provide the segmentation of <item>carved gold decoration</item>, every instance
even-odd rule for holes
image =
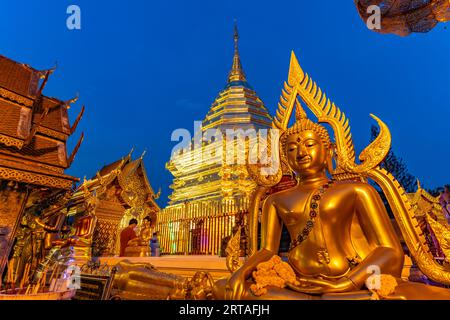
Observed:
[[[148,194],[143,181],[138,175],[137,168],[138,164],[136,164],[136,167],[133,172],[130,172],[130,174],[121,174],[118,176],[118,180],[123,190],[121,194],[123,199],[125,200],[127,204],[134,208],[143,207],[147,199]]]
[[[97,251],[97,255],[112,256],[115,254],[116,245],[116,241],[118,221],[107,221],[104,219],[98,219],[96,227],[94,233],[94,245]]]
[[[287,163],[285,159],[281,158],[278,150],[272,150],[272,139],[279,138],[269,135],[267,145],[264,151],[267,155],[267,157],[273,161],[280,161],[279,166],[280,164],[279,170],[277,170],[275,174],[262,174],[262,169],[271,169],[269,168],[275,164],[273,163],[263,164],[259,163],[255,164],[247,163],[247,169],[248,173],[252,179],[258,186],[269,187],[276,185],[281,180],[283,173],[287,173],[288,171]],[[263,154],[256,150],[252,150],[253,154]],[[259,143],[254,146],[255,149],[261,147]],[[260,163],[262,159],[258,159]]]
[[[428,245],[416,218],[413,210],[404,190],[391,174],[385,170],[380,168],[376,168],[366,173],[367,177],[373,179],[382,189],[388,200],[406,243],[419,268],[426,276],[435,281],[443,284],[450,285],[450,270],[446,269],[435,260],[429,250]]]
[[[68,135],[51,129],[41,126],[39,126],[37,130],[37,132],[43,134],[57,139],[63,141],[67,141],[68,137],[69,137]]]
[[[66,179],[48,176],[48,175],[26,172],[8,168],[4,168],[0,167],[0,179],[10,180],[32,184],[37,185],[52,187],[54,188],[69,189],[72,187],[74,181]]]
[[[31,171],[36,173],[49,174],[54,173],[52,174],[64,175],[64,168],[59,167],[45,164],[41,163],[31,162],[30,159],[21,159],[20,164],[17,160],[13,155],[5,150],[2,151],[6,151],[0,158],[0,166],[10,168],[15,168],[19,170],[27,171]],[[77,178],[70,178],[77,182]]]
[[[4,135],[0,134],[0,144],[3,144],[9,147],[15,147],[19,149],[23,147],[24,141],[19,139],[14,138]]]
[[[415,193],[407,195],[413,209],[415,213],[416,217],[425,217],[427,213],[431,213],[437,217],[437,221],[444,225],[448,225],[447,219],[443,211],[439,200],[439,196],[435,197],[422,188],[419,180],[417,180],[417,185],[418,187]]]
[[[291,116],[295,107],[301,110],[301,105],[298,99],[300,97],[317,118],[319,123],[327,123],[332,127],[335,137],[335,141],[337,166],[336,171],[340,171],[352,174],[359,174],[375,168],[386,156],[389,151],[391,143],[391,136],[388,128],[380,119],[373,115],[371,115],[377,122],[380,127],[380,132],[377,138],[367,147],[361,153],[359,157],[361,164],[357,165],[355,162],[355,153],[351,135],[349,122],[345,115],[326,95],[309,76],[303,72],[294,53],[292,53],[291,62],[288,79],[284,86],[274,121],[272,126],[278,129],[282,132],[286,131]]]
[[[234,234],[233,234],[228,243],[225,251],[226,253],[226,265],[229,271],[232,272],[236,271],[242,264],[239,259],[240,255],[241,233],[241,228],[240,226]]]
[[[4,99],[12,101],[17,102],[17,103],[27,107],[32,107],[33,105],[33,100],[19,95],[12,92],[3,88],[0,88],[0,97],[4,98]]]
[[[445,256],[445,262],[450,263],[450,228],[446,226],[442,225],[442,224],[435,220],[428,214],[426,216],[426,221],[428,222],[434,233]]]

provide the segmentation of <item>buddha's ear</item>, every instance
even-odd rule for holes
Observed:
[[[329,173],[332,174],[333,170],[333,160],[335,153],[335,146],[332,142],[328,148],[326,162],[326,167]]]

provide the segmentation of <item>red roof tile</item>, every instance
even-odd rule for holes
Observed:
[[[0,86],[27,97],[36,97],[40,75],[40,72],[30,67],[23,64],[20,64],[6,57],[0,55]]]
[[[0,100],[0,133],[5,134],[12,137],[21,139],[25,139],[29,132],[30,128],[30,123],[31,109],[23,107],[21,107],[14,103],[7,101]]]

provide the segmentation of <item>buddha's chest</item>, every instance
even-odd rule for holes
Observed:
[[[351,204],[352,200],[345,198],[340,198],[331,193],[316,197],[318,194],[306,193],[298,194],[295,198],[284,202],[279,205],[279,213],[281,218],[286,226],[291,229],[296,229],[302,226],[307,221],[320,219],[322,225],[324,226],[340,224],[344,224],[349,221],[351,217],[354,213],[354,209]]]
[[[289,255],[289,261],[298,273],[308,275],[319,274],[330,276],[338,276],[347,272],[349,267],[347,257],[353,254],[348,239],[352,218],[355,212],[352,197],[346,197],[344,193],[338,196],[333,192],[314,197],[317,193],[307,194],[297,193],[296,201],[285,202],[279,209],[280,216],[289,231],[291,238],[291,245]]]

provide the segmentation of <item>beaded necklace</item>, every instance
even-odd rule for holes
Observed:
[[[302,231],[298,233],[297,237],[291,241],[289,250],[293,249],[299,245],[308,238],[309,235],[314,226],[315,219],[319,214],[319,203],[322,198],[324,194],[330,187],[334,181],[330,179],[326,184],[322,185],[318,190],[317,189],[311,199],[310,206],[309,218],[307,221],[305,226]]]

